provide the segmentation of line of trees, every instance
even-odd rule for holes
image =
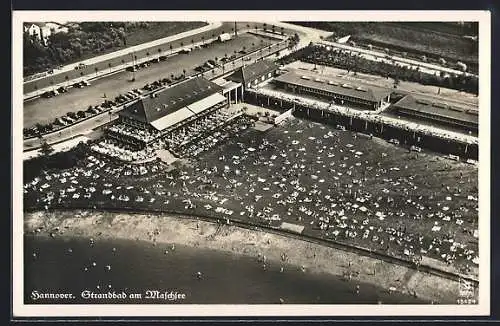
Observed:
[[[299,53],[295,54],[293,59],[315,64],[337,67],[352,72],[358,72],[378,75],[404,81],[417,82],[421,84],[430,85],[455,89],[475,94],[478,94],[478,77],[466,76],[464,74],[456,75],[446,75],[442,73],[436,75],[430,74],[420,71],[418,67],[412,69],[406,66],[402,66],[391,63],[369,60],[362,57],[358,54],[355,55],[341,50],[335,50],[331,51],[321,46],[311,45]]]

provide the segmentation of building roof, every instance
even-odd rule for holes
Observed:
[[[266,60],[260,60],[254,63],[240,68],[227,78],[228,79],[233,81],[240,82],[244,83],[245,85],[250,82],[260,77],[269,73],[277,70],[278,66],[272,61]]]
[[[216,93],[209,96],[187,106],[189,110],[196,114],[199,114],[215,105],[220,103],[226,100],[226,97],[220,94],[220,93]]]
[[[46,23],[42,22],[25,22],[24,25],[28,27],[32,27],[30,26],[35,25],[41,28],[46,26]]]
[[[194,115],[195,114],[186,107],[184,107],[172,113],[162,117],[150,123],[156,129],[160,131],[162,131],[181,122],[190,117]]]
[[[322,75],[320,76],[309,75],[305,76],[301,76],[294,71],[290,71],[275,78],[275,81],[294,85],[316,89],[336,94],[355,98],[372,102],[378,102],[391,94],[391,90],[380,87],[357,84],[352,83],[351,81],[347,82],[344,80],[331,76]]]
[[[120,112],[120,115],[139,121],[146,123],[150,123],[163,117],[173,113],[204,98],[221,91],[221,87],[202,77],[197,77],[179,83],[173,86],[154,93],[155,97],[149,95],[130,105]]]
[[[476,108],[472,106],[469,108],[443,102],[433,101],[417,98],[411,95],[407,95],[393,105],[394,109],[403,109],[423,113],[430,114],[437,117],[447,118],[448,119],[465,122],[473,124],[478,124],[478,112]]]
[[[242,85],[242,83],[224,79],[225,78],[218,78],[220,79],[211,80],[215,83],[220,86],[224,89],[224,92],[228,90],[231,90]]]

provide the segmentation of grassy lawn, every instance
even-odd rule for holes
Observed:
[[[469,40],[454,35],[411,27],[388,23],[382,24],[376,29],[372,30],[367,30],[355,35],[355,39],[364,42],[373,42],[377,45],[385,45],[389,47],[395,45],[399,48],[430,54],[436,56],[469,62],[477,63],[478,59],[478,49],[477,44]]]
[[[127,47],[136,45],[162,38],[181,33],[190,30],[199,28],[208,24],[201,22],[155,22],[150,24],[151,28],[145,29],[141,29],[128,33],[126,38],[127,42]]]

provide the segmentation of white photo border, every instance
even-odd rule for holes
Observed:
[[[12,101],[12,165],[13,169],[12,184],[12,276],[12,313],[14,318],[23,317],[175,317],[280,316],[479,316],[490,315],[490,274],[491,268],[490,253],[490,144],[491,74],[490,70],[491,56],[491,15],[489,11],[470,10],[466,11],[44,11],[42,16],[40,11],[12,11],[12,56],[13,60],[12,81],[13,88]],[[362,310],[356,305],[220,305],[216,304],[204,305],[148,305],[109,304],[75,305],[28,305],[24,304],[23,277],[23,218],[22,181],[23,116],[21,108],[23,107],[22,22],[38,21],[43,17],[44,21],[227,21],[237,20],[266,22],[271,21],[302,21],[306,18],[312,21],[479,21],[479,121],[480,126],[479,133],[479,255],[480,259],[479,292],[479,305],[363,305]]]

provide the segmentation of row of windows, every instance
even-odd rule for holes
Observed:
[[[256,79],[252,81],[247,84],[247,88],[250,88],[252,84],[252,83],[256,85],[257,84],[266,80],[267,79],[272,77],[272,72],[270,72],[266,75],[262,75],[260,78],[256,78]]]
[[[451,118],[443,117],[434,115],[430,113],[422,112],[418,112],[410,110],[400,110],[400,112],[409,115],[421,117],[426,118],[437,121],[453,124],[465,126],[475,126],[475,124],[470,122],[458,120]]]
[[[313,93],[336,99],[344,100],[362,104],[369,105],[373,105],[374,103],[370,101],[360,99],[353,97],[343,95],[335,94],[330,92],[317,89],[313,88],[303,87],[299,87],[299,90]]]

